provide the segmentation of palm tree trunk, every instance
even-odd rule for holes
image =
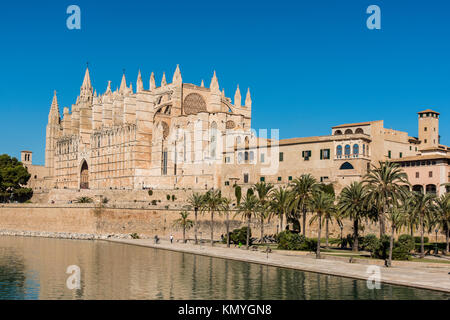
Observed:
[[[306,215],[307,211],[305,206],[303,206],[303,214],[302,218],[303,222],[303,228],[302,233],[303,231],[303,236],[306,237]]]
[[[227,221],[226,225],[227,241],[227,246],[229,249],[230,245],[230,239],[229,224],[229,213],[227,210],[226,217]]]
[[[358,242],[358,235],[359,229],[358,231],[359,223],[358,219],[355,219],[354,222],[354,228],[353,226],[354,232],[354,237],[353,246],[352,250],[355,252],[358,252],[359,243]]]
[[[329,249],[329,220],[327,217],[326,222],[326,249]]]
[[[280,232],[284,231],[283,230],[283,213],[280,213]]]
[[[198,242],[197,232],[198,218],[198,208],[194,208],[195,218],[194,233],[195,243],[197,246]]]
[[[449,249],[450,249],[449,247],[450,229],[448,228],[447,227],[446,236],[446,254],[449,254]]]
[[[422,215],[420,216],[421,232],[421,246],[420,257],[423,258],[424,258],[425,255],[424,250],[424,223]]]
[[[214,219],[213,221],[214,215],[214,211],[211,211],[211,227],[210,225],[211,231],[211,246],[215,245],[214,244],[213,235],[213,227]]]
[[[249,248],[250,234],[250,230],[251,216],[248,216],[247,225],[247,232],[246,247],[247,251]]]
[[[261,214],[260,220],[261,226],[261,243],[264,243],[264,217],[262,213]]]
[[[183,243],[186,243],[186,239],[185,235],[186,231],[186,226],[183,226]]]
[[[383,208],[382,212],[380,212],[379,216],[380,232],[380,240],[382,237],[385,233],[385,226],[384,215],[385,211],[385,207],[383,204]]]
[[[321,220],[321,216],[319,215],[318,223],[319,223],[318,233],[317,246],[316,255],[316,259],[320,259],[320,248],[321,232],[321,226],[322,228]]]
[[[389,268],[392,264],[392,256],[394,241],[394,234],[395,230],[394,226],[392,226],[392,230],[390,240],[389,257],[388,264]]]
[[[412,238],[414,237],[414,233],[413,224],[411,224],[410,229],[410,234]]]

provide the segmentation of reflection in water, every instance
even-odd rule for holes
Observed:
[[[301,299],[450,299],[449,294],[411,288],[385,285],[379,290],[368,290],[364,281],[234,261],[108,242],[16,237],[0,237],[0,299]],[[69,276],[66,272],[69,265],[78,265],[81,269],[81,288],[77,290],[69,290],[66,286],[66,281]]]

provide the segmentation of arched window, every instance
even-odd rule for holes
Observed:
[[[432,184],[428,184],[427,186],[426,184],[426,193],[429,194],[436,194],[436,185]]]
[[[210,157],[212,158],[216,158],[217,140],[217,126],[216,122],[212,122],[210,130]]]
[[[340,168],[340,170],[350,170],[355,168],[348,162],[346,162],[342,164]]]
[[[354,144],[353,147],[353,155],[357,157],[359,154],[359,146],[358,144]]]
[[[337,158],[341,158],[342,156],[342,146],[340,145],[338,145],[336,149],[336,152]]]
[[[168,157],[167,149],[164,149],[162,153],[162,175],[167,175],[167,164],[168,160],[167,155]]]
[[[347,129],[346,131],[345,129],[345,134],[353,134],[352,130],[351,129]]]
[[[355,131],[355,134],[364,134],[364,133],[363,129],[359,128],[358,127]]]
[[[345,152],[345,157],[349,157],[351,153],[351,149],[350,145],[345,145],[344,154]]]
[[[248,150],[249,148],[249,137],[247,137],[249,136],[245,137],[245,149]]]
[[[342,131],[340,130],[336,130],[334,134],[337,135],[342,135]]]

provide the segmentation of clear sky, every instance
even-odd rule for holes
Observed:
[[[123,68],[134,89],[138,68],[142,71],[146,89],[152,70],[159,84],[163,70],[170,81],[176,64],[180,64],[184,82],[199,84],[203,78],[208,86],[214,69],[217,71],[220,87],[232,98],[238,83],[244,97],[247,86],[251,89],[253,104],[253,128],[279,128],[281,138],[331,134],[331,126],[345,123],[385,119],[385,127],[406,131],[413,136],[417,135],[417,112],[428,107],[441,113],[441,143],[450,144],[450,38],[449,1],[354,0],[262,1],[229,0],[225,1],[142,1],[131,0],[123,1],[7,1],[0,6],[0,95],[1,127],[0,152],[18,156],[23,149],[34,151],[34,163],[44,163],[45,131],[53,90],[57,90],[60,109],[74,103],[82,82],[85,66],[89,62],[94,87],[100,94],[105,91],[108,80],[112,80],[113,89],[119,85]],[[366,26],[366,8],[373,3],[381,7],[381,30],[369,30]],[[81,9],[81,30],[70,30],[66,27],[67,7],[76,3]]]

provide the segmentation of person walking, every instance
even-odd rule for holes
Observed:
[[[174,238],[172,234],[170,236],[170,242],[173,243],[173,238]]]

